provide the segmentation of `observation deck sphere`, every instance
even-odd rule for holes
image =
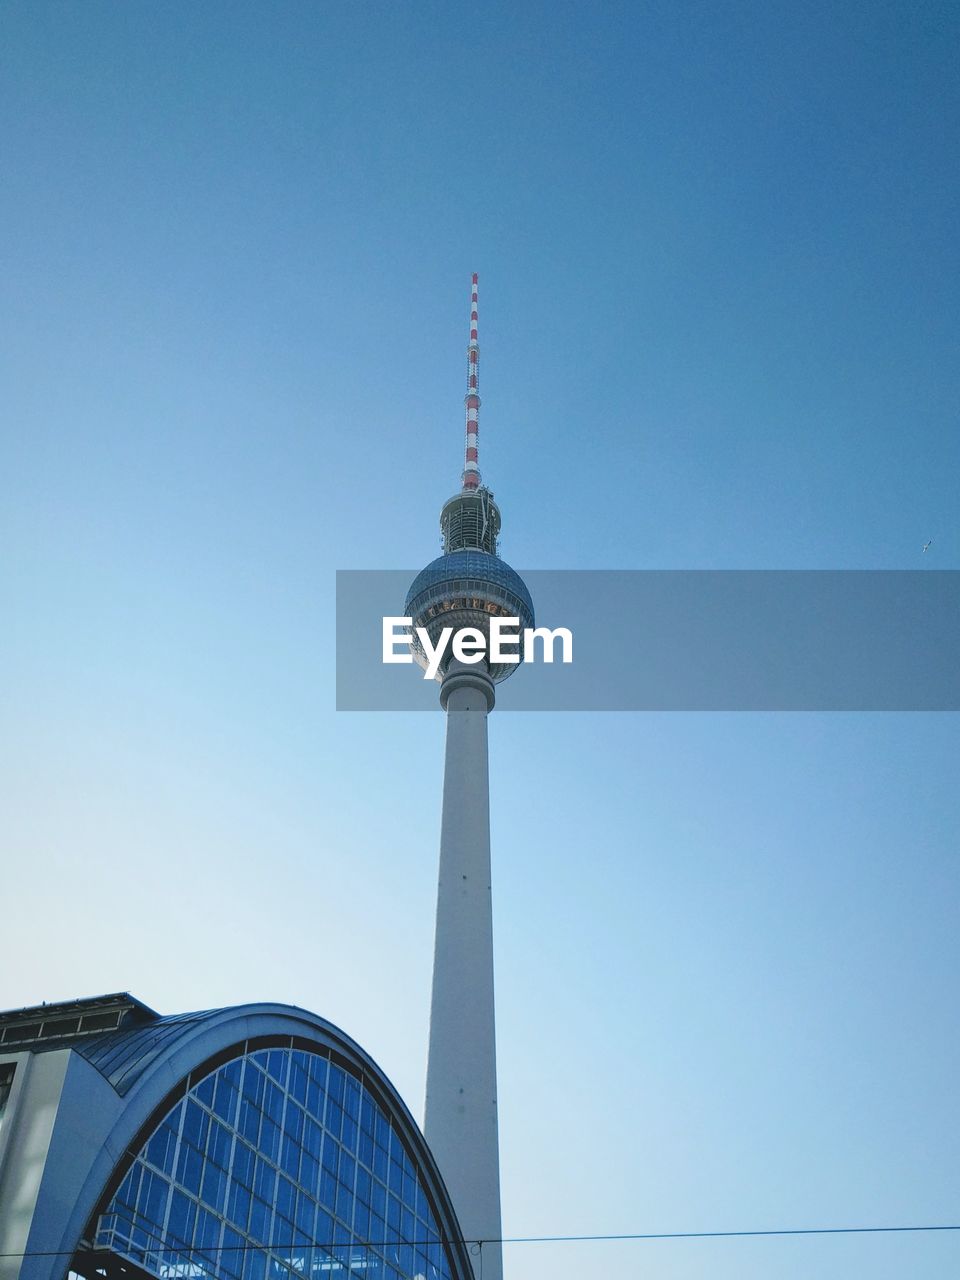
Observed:
[[[528,590],[520,575],[497,556],[474,548],[446,553],[434,560],[417,575],[408,591],[403,614],[412,618],[412,628],[422,627],[427,630],[432,645],[436,646],[443,627],[451,627],[455,631],[472,626],[485,635],[489,649],[489,623],[491,616],[518,617],[520,632],[535,625],[533,603]],[[499,663],[488,666],[487,673],[494,682],[502,681],[516,670],[517,663]],[[416,661],[426,668],[427,661],[414,629],[412,649]],[[523,654],[522,641],[510,651]],[[437,679],[442,679],[442,668]]]

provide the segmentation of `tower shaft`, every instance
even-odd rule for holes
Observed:
[[[494,997],[487,718],[494,703],[494,683],[478,668],[452,664],[441,685],[441,702],[446,712],[446,745],[435,944],[424,1131],[452,1197],[465,1239],[490,1241],[482,1246],[482,1263],[474,1257],[475,1272],[485,1280],[502,1280],[502,1266]]]

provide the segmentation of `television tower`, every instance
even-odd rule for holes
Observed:
[[[441,705],[447,716],[434,962],[425,1107],[424,1133],[449,1190],[466,1240],[484,1242],[470,1250],[478,1280],[502,1280],[489,807],[487,716],[495,704],[495,685],[515,671],[516,663],[466,665],[450,659],[438,674]],[[443,554],[418,575],[408,591],[404,612],[416,627],[426,628],[435,647],[442,627],[474,627],[486,634],[489,653],[489,619],[496,615],[519,618],[521,629],[535,625],[532,601],[523,580],[497,555],[501,516],[492,494],[481,482],[478,461],[479,375],[478,276],[472,276],[466,395],[466,438],[461,490],[446,502],[440,516]],[[415,646],[416,657],[425,666],[425,654]]]

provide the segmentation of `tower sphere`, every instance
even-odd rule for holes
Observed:
[[[426,628],[432,646],[436,646],[443,627],[451,627],[455,631],[470,627],[482,632],[489,648],[489,625],[491,616],[519,617],[519,630],[534,626],[534,607],[528,590],[520,575],[496,555],[479,549],[460,549],[446,552],[424,568],[414,580],[407,594],[403,615],[411,617],[413,628]],[[486,672],[494,682],[502,681],[516,670],[517,663],[498,663],[489,665]],[[413,655],[422,667],[426,667],[427,659],[414,630]],[[522,636],[520,646],[511,646],[511,652],[523,653]],[[436,677],[442,680],[446,663]]]

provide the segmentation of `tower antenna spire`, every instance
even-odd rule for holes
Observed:
[[[478,297],[478,273],[472,274],[470,326],[468,348],[467,389],[465,398],[466,416],[465,459],[462,477],[463,492],[473,492],[479,488],[481,480],[478,464],[478,424],[480,404],[479,385]]]

